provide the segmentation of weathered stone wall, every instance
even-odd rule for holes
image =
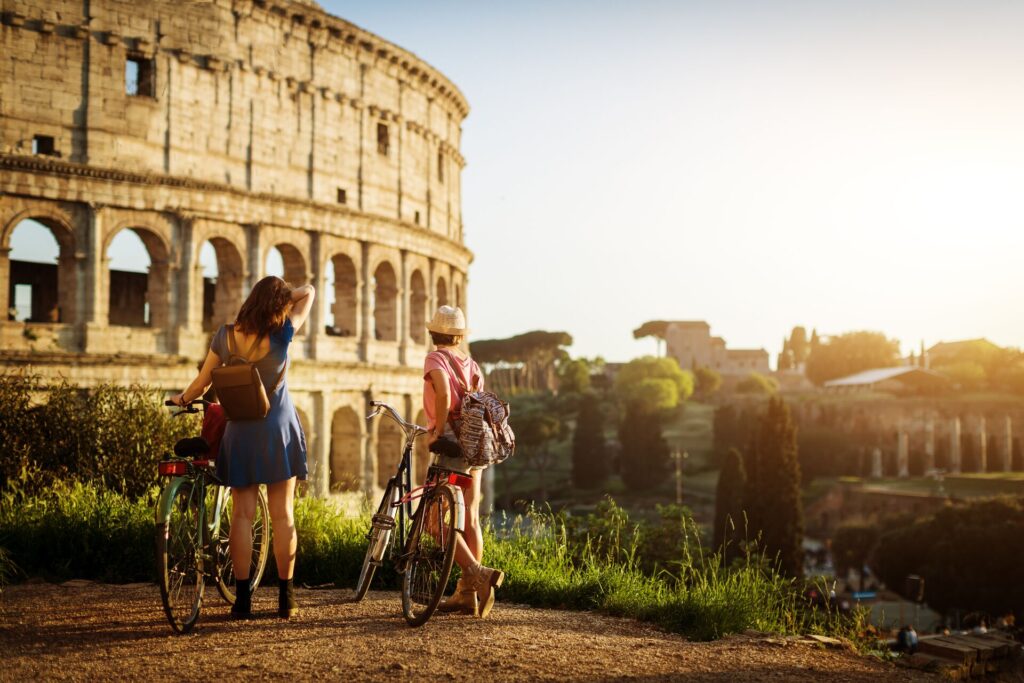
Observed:
[[[399,453],[378,448],[378,426],[363,421],[368,399],[389,401],[405,415],[420,420],[421,363],[428,346],[421,328],[433,308],[445,302],[464,306],[470,254],[462,243],[460,127],[469,107],[453,83],[413,55],[306,2],[235,0],[133,2],[113,0],[31,2],[0,0],[0,293],[9,290],[11,233],[27,218],[51,229],[60,247],[56,294],[60,322],[37,324],[0,322],[0,363],[83,384],[140,382],[169,390],[181,389],[208,348],[210,331],[231,318],[249,287],[264,274],[269,250],[280,250],[289,282],[315,284],[320,294],[306,330],[293,342],[289,385],[308,431],[315,490],[374,490],[383,470],[393,468]],[[147,325],[112,325],[125,317],[113,312],[108,247],[123,229],[138,233],[149,253]],[[203,277],[198,255],[207,241],[215,248],[219,270],[212,316],[204,320]],[[328,264],[334,266],[334,327],[328,330]]]

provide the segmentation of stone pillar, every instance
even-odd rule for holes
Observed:
[[[5,302],[2,320],[7,322],[8,318],[8,309],[14,306],[14,301],[10,300],[10,256],[11,248],[0,248],[0,298]]]
[[[109,299],[108,295],[109,277],[109,264],[104,243],[105,213],[104,206],[94,205],[88,215],[88,226],[84,232],[86,239],[83,248],[85,258],[83,266],[82,323],[82,343],[84,352],[109,352],[101,338],[108,325]]]
[[[397,299],[399,308],[398,315],[399,330],[397,336],[399,347],[399,356],[398,361],[400,365],[406,364],[410,339],[410,303],[411,287],[409,281],[410,275],[408,265],[408,251],[403,249],[400,253],[400,271],[399,290],[397,294]]]
[[[882,478],[884,474],[883,469],[883,463],[882,452],[880,448],[876,446],[872,452],[871,477],[874,478]]]
[[[203,318],[203,299],[204,293],[202,268],[194,240],[194,221],[190,218],[179,218],[179,233],[172,248],[180,250],[178,261],[180,266],[177,270],[177,283],[173,290],[176,294],[169,306],[174,308],[173,333],[175,350],[181,356],[200,357],[203,338],[202,330]],[[153,277],[153,270],[151,266],[151,282]],[[151,316],[154,307],[151,302]]]
[[[898,475],[901,479],[909,477],[909,436],[907,432],[901,428],[898,433],[897,438],[897,463]]]
[[[265,261],[261,257],[262,251],[261,228],[261,224],[248,224],[242,227],[246,228],[247,244],[247,253],[246,257],[247,263],[243,270],[247,272],[248,277],[246,290],[250,291],[259,280],[264,276],[265,270]]]
[[[987,442],[988,442],[987,433],[987,424],[985,416],[981,416],[978,421],[978,431],[977,435],[978,449],[977,471],[983,473],[988,471]]]
[[[328,398],[322,391],[312,392],[313,406],[313,412],[312,421],[315,434],[310,445],[310,471],[311,487],[313,494],[319,497],[325,497],[329,495],[330,475],[331,416]]]
[[[363,442],[363,467],[362,478],[363,482],[362,491],[372,496],[376,495],[377,488],[377,469],[378,431],[381,420],[386,418],[379,417],[371,421],[364,421],[365,427]],[[369,389],[366,393],[367,400],[364,406],[365,412],[369,415],[369,401],[373,395]]]
[[[373,337],[374,323],[371,303],[373,296],[373,287],[370,269],[370,246],[368,242],[362,242],[362,262],[360,266],[362,290],[362,299],[360,304],[359,359],[365,362],[369,357],[369,346]]]
[[[935,433],[935,422],[933,417],[929,416],[926,421],[925,428],[924,461],[924,473],[926,474],[935,468],[935,454],[936,450]]]
[[[959,417],[954,417],[950,424],[950,444],[949,453],[948,472],[955,474],[959,474],[961,470],[961,422]]]
[[[309,332],[307,336],[309,347],[308,354],[310,359],[318,359],[318,348],[326,337],[325,325],[326,317],[326,302],[328,298],[326,282],[326,264],[323,251],[322,236],[320,232],[310,232],[311,250],[310,256],[311,264],[310,282],[316,290],[316,294],[310,314],[307,326]]]
[[[1013,425],[1011,416],[1007,415],[1004,418],[1004,428],[1002,458],[1002,472],[1008,472],[1012,471],[1013,458]]]

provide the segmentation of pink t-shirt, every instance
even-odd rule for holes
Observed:
[[[472,377],[478,377],[478,389],[483,389],[483,375],[477,363],[470,358],[463,359],[451,352],[443,352],[435,350],[427,354],[424,365],[424,378],[423,407],[428,420],[427,428],[432,430],[435,426],[435,407],[436,393],[429,374],[433,370],[440,370],[448,378],[450,399],[449,406],[449,413],[457,415],[460,410],[463,391],[463,386],[457,378],[452,375],[452,369],[445,357],[452,361],[466,386],[472,387]]]

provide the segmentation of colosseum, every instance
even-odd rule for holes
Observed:
[[[462,243],[460,131],[469,105],[450,80],[410,52],[332,15],[309,1],[287,0],[89,0],[2,0],[2,71],[0,77],[0,291],[9,292],[8,314],[2,323],[1,364],[88,386],[103,382],[139,383],[170,391],[186,386],[215,329],[232,317],[252,283],[270,272],[294,284],[313,283],[320,294],[308,325],[293,342],[289,383],[310,444],[311,490],[319,495],[371,493],[387,480],[396,462],[401,437],[387,422],[365,423],[367,400],[385,400],[420,421],[421,366],[429,339],[423,327],[432,309],[447,302],[466,307],[467,270],[473,256]],[[54,245],[49,264],[19,255],[17,232],[35,229]],[[137,242],[139,258],[132,269],[119,266],[116,242]],[[427,454],[418,451],[414,466],[421,470]]]

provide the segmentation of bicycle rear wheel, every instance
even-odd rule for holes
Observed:
[[[448,486],[441,485],[423,497],[414,519],[404,557],[405,565],[402,590],[403,613],[410,626],[419,626],[426,622],[434,612],[446,589],[454,558],[456,542],[455,496]]]
[[[368,534],[369,543],[364,558],[361,570],[354,592],[353,600],[357,602],[363,598],[368,590],[376,570],[381,564],[390,544],[396,524],[395,518],[399,509],[394,504],[397,500],[398,485],[393,478],[386,489],[376,514],[372,518],[371,528]]]
[[[231,526],[232,500],[229,492],[223,498],[219,528],[215,534],[214,555],[216,570],[216,579],[218,591],[225,601],[233,605],[235,601],[235,578],[229,544]],[[262,486],[258,490],[256,510],[252,527],[253,544],[249,570],[251,593],[255,592],[261,580],[269,554],[270,544],[269,510],[265,491]]]
[[[204,591],[203,540],[204,487],[202,481],[197,479],[182,479],[168,485],[175,488],[164,494],[171,496],[167,519],[158,523],[156,530],[158,570],[160,589],[165,613],[174,631],[184,633],[190,631],[198,619]]]

